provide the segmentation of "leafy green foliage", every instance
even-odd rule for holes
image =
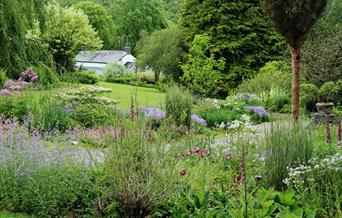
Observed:
[[[27,31],[31,29],[38,20],[40,28],[44,29],[46,16],[44,7],[48,0],[37,1],[35,0],[29,0],[25,1],[19,0],[14,0],[12,1],[0,0],[0,46],[2,49],[2,54],[0,58],[0,68],[4,68],[7,72],[8,76],[11,78],[17,77],[21,71],[25,69],[34,62],[38,62],[46,60],[48,56],[45,52],[41,44],[34,40],[32,40],[26,37]],[[31,42],[36,45],[40,44],[33,49]]]
[[[166,112],[166,117],[172,120],[176,125],[190,128],[191,124],[191,113],[192,101],[192,97],[190,93],[187,89],[175,85],[171,87],[169,87],[166,91],[166,98],[165,102]]]
[[[4,87],[6,82],[7,82],[8,79],[6,75],[6,71],[0,68],[0,89]]]
[[[181,16],[181,24],[185,29],[186,34],[184,38],[189,49],[197,34],[198,35],[206,35],[209,39],[208,50],[204,53],[208,58],[212,57],[217,61],[225,59],[225,67],[220,70],[225,89],[225,96],[230,88],[234,88],[245,78],[252,77],[258,69],[267,62],[271,60],[277,59],[284,48],[284,42],[271,26],[269,20],[263,15],[258,1],[247,1],[236,0],[227,2],[212,0],[186,0],[184,4]]]
[[[303,62],[306,68],[304,74],[307,81],[321,87],[325,82],[336,81],[340,78],[340,73],[342,69],[342,19],[341,13],[342,7],[342,1],[338,0],[330,0],[322,17],[308,34],[303,47]]]
[[[308,111],[315,111],[316,107],[316,103],[318,103],[319,90],[318,87],[313,84],[302,84],[301,87],[301,93],[302,91],[301,98],[301,105]]]
[[[272,88],[277,87],[285,91],[290,90],[291,84],[291,67],[283,61],[273,61],[272,62],[268,62],[265,66],[260,69],[258,74],[254,77],[250,79],[243,81],[241,85],[237,88],[237,92],[247,93],[251,93],[260,94],[264,92],[269,92]]]
[[[87,16],[83,12],[72,7],[64,9],[55,4],[49,4],[47,7],[48,18],[46,21],[46,31],[41,34],[42,39],[49,45],[49,49],[52,53],[58,69],[62,71],[73,71],[74,69],[73,59],[81,48],[92,49],[97,49],[102,47],[102,44],[95,31],[89,23]]]
[[[336,82],[327,82],[322,85],[324,86],[321,86],[318,93],[319,95],[319,100],[323,102],[332,102],[336,104],[342,104],[342,80],[340,80],[335,83]]]
[[[30,98],[29,97],[21,96],[4,96],[0,95],[0,114],[6,118],[15,118],[19,120],[20,121],[24,121],[24,118],[28,116],[30,111],[30,107],[29,102]]]
[[[210,39],[208,36],[202,35],[197,35],[195,38],[186,61],[182,66],[182,70],[184,71],[184,75],[181,79],[183,83],[187,86],[196,94],[213,97],[222,94],[226,92],[223,80],[223,77],[220,71],[224,69],[225,63],[223,58],[218,60],[215,59],[214,54],[211,54],[209,58],[205,55],[208,51],[209,53]]]
[[[74,5],[75,8],[83,11],[85,15],[87,15],[89,22],[94,28],[97,32],[98,33],[98,37],[103,41],[103,48],[106,49],[112,49],[114,45],[114,40],[117,36],[116,28],[115,26],[112,18],[101,4],[96,3],[87,1],[81,1]]]
[[[41,66],[39,67],[33,67],[33,70],[37,73],[38,77],[38,83],[39,89],[50,89],[48,88],[58,87],[60,83],[59,77],[56,75],[55,70],[45,66]]]
[[[84,72],[77,72],[76,71],[75,76],[79,82],[79,83],[84,84],[89,84],[93,85],[99,82],[100,81],[100,77],[95,74],[96,73]]]
[[[284,185],[283,181],[287,176],[287,167],[293,167],[298,165],[307,163],[312,156],[313,148],[313,138],[312,133],[308,124],[297,122],[299,123],[283,122],[281,123],[273,124],[270,130],[266,132],[265,143],[265,149],[266,149],[264,153],[265,157],[264,174],[265,181],[268,185],[280,190]]]
[[[110,11],[115,23],[117,26],[119,35],[116,41],[116,47],[121,48],[125,46],[131,47],[134,54],[136,47],[136,45],[140,38],[142,32],[144,31],[150,33],[154,31],[166,27],[165,20],[162,14],[160,0],[117,0],[109,2]]]
[[[152,34],[141,38],[138,45],[138,65],[141,67],[151,67],[155,73],[155,81],[157,82],[161,73],[166,76],[173,78],[177,80],[181,74],[179,66],[181,59],[182,46],[183,32],[175,24],[165,29],[153,32]]]
[[[124,76],[125,72],[125,68],[121,64],[114,62],[110,62],[112,63],[107,64],[104,70],[103,71],[103,76],[105,81],[110,82],[114,82],[114,80],[120,77]]]

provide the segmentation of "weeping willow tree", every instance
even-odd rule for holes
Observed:
[[[0,46],[1,50],[0,61],[0,67],[6,70],[9,77],[13,78],[17,77],[22,70],[31,65],[35,65],[40,63],[49,64],[49,65],[53,64],[47,50],[38,39],[30,38],[27,37],[28,30],[33,28],[34,25],[38,23],[42,32],[44,29],[45,18],[44,11],[44,6],[50,0],[0,0]]]

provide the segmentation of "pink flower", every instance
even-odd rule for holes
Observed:
[[[193,149],[192,148],[192,152],[196,153],[200,153],[201,151],[202,150],[198,147],[197,147]]]
[[[10,93],[11,92],[7,89],[3,89],[1,90],[0,91],[0,95],[9,95]]]
[[[203,152],[201,152],[200,155],[201,158],[205,158],[205,153]]]
[[[232,152],[228,151],[227,153],[226,151],[226,157],[229,159],[233,158],[232,157]]]

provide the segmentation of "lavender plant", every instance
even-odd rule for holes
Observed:
[[[68,146],[61,147],[59,144],[55,143],[52,149],[47,146],[46,142],[40,133],[36,132],[30,132],[15,120],[8,120],[0,119],[0,208],[34,214],[39,217],[46,217],[69,216],[71,213],[73,216],[90,215],[97,216],[97,207],[103,205],[97,200],[101,198],[100,202],[106,202],[104,195],[106,187],[99,185],[94,173],[96,168],[91,168],[91,159],[77,156]]]

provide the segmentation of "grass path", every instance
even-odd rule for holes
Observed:
[[[121,109],[125,110],[129,109],[132,96],[136,96],[137,101],[139,105],[146,106],[150,106],[159,107],[164,104],[165,94],[166,93],[162,93],[156,89],[150,88],[132,86],[120,84],[108,83],[103,82],[99,84],[105,88],[109,88],[113,90],[113,92],[108,94],[107,96],[114,99],[119,101],[118,107]]]

